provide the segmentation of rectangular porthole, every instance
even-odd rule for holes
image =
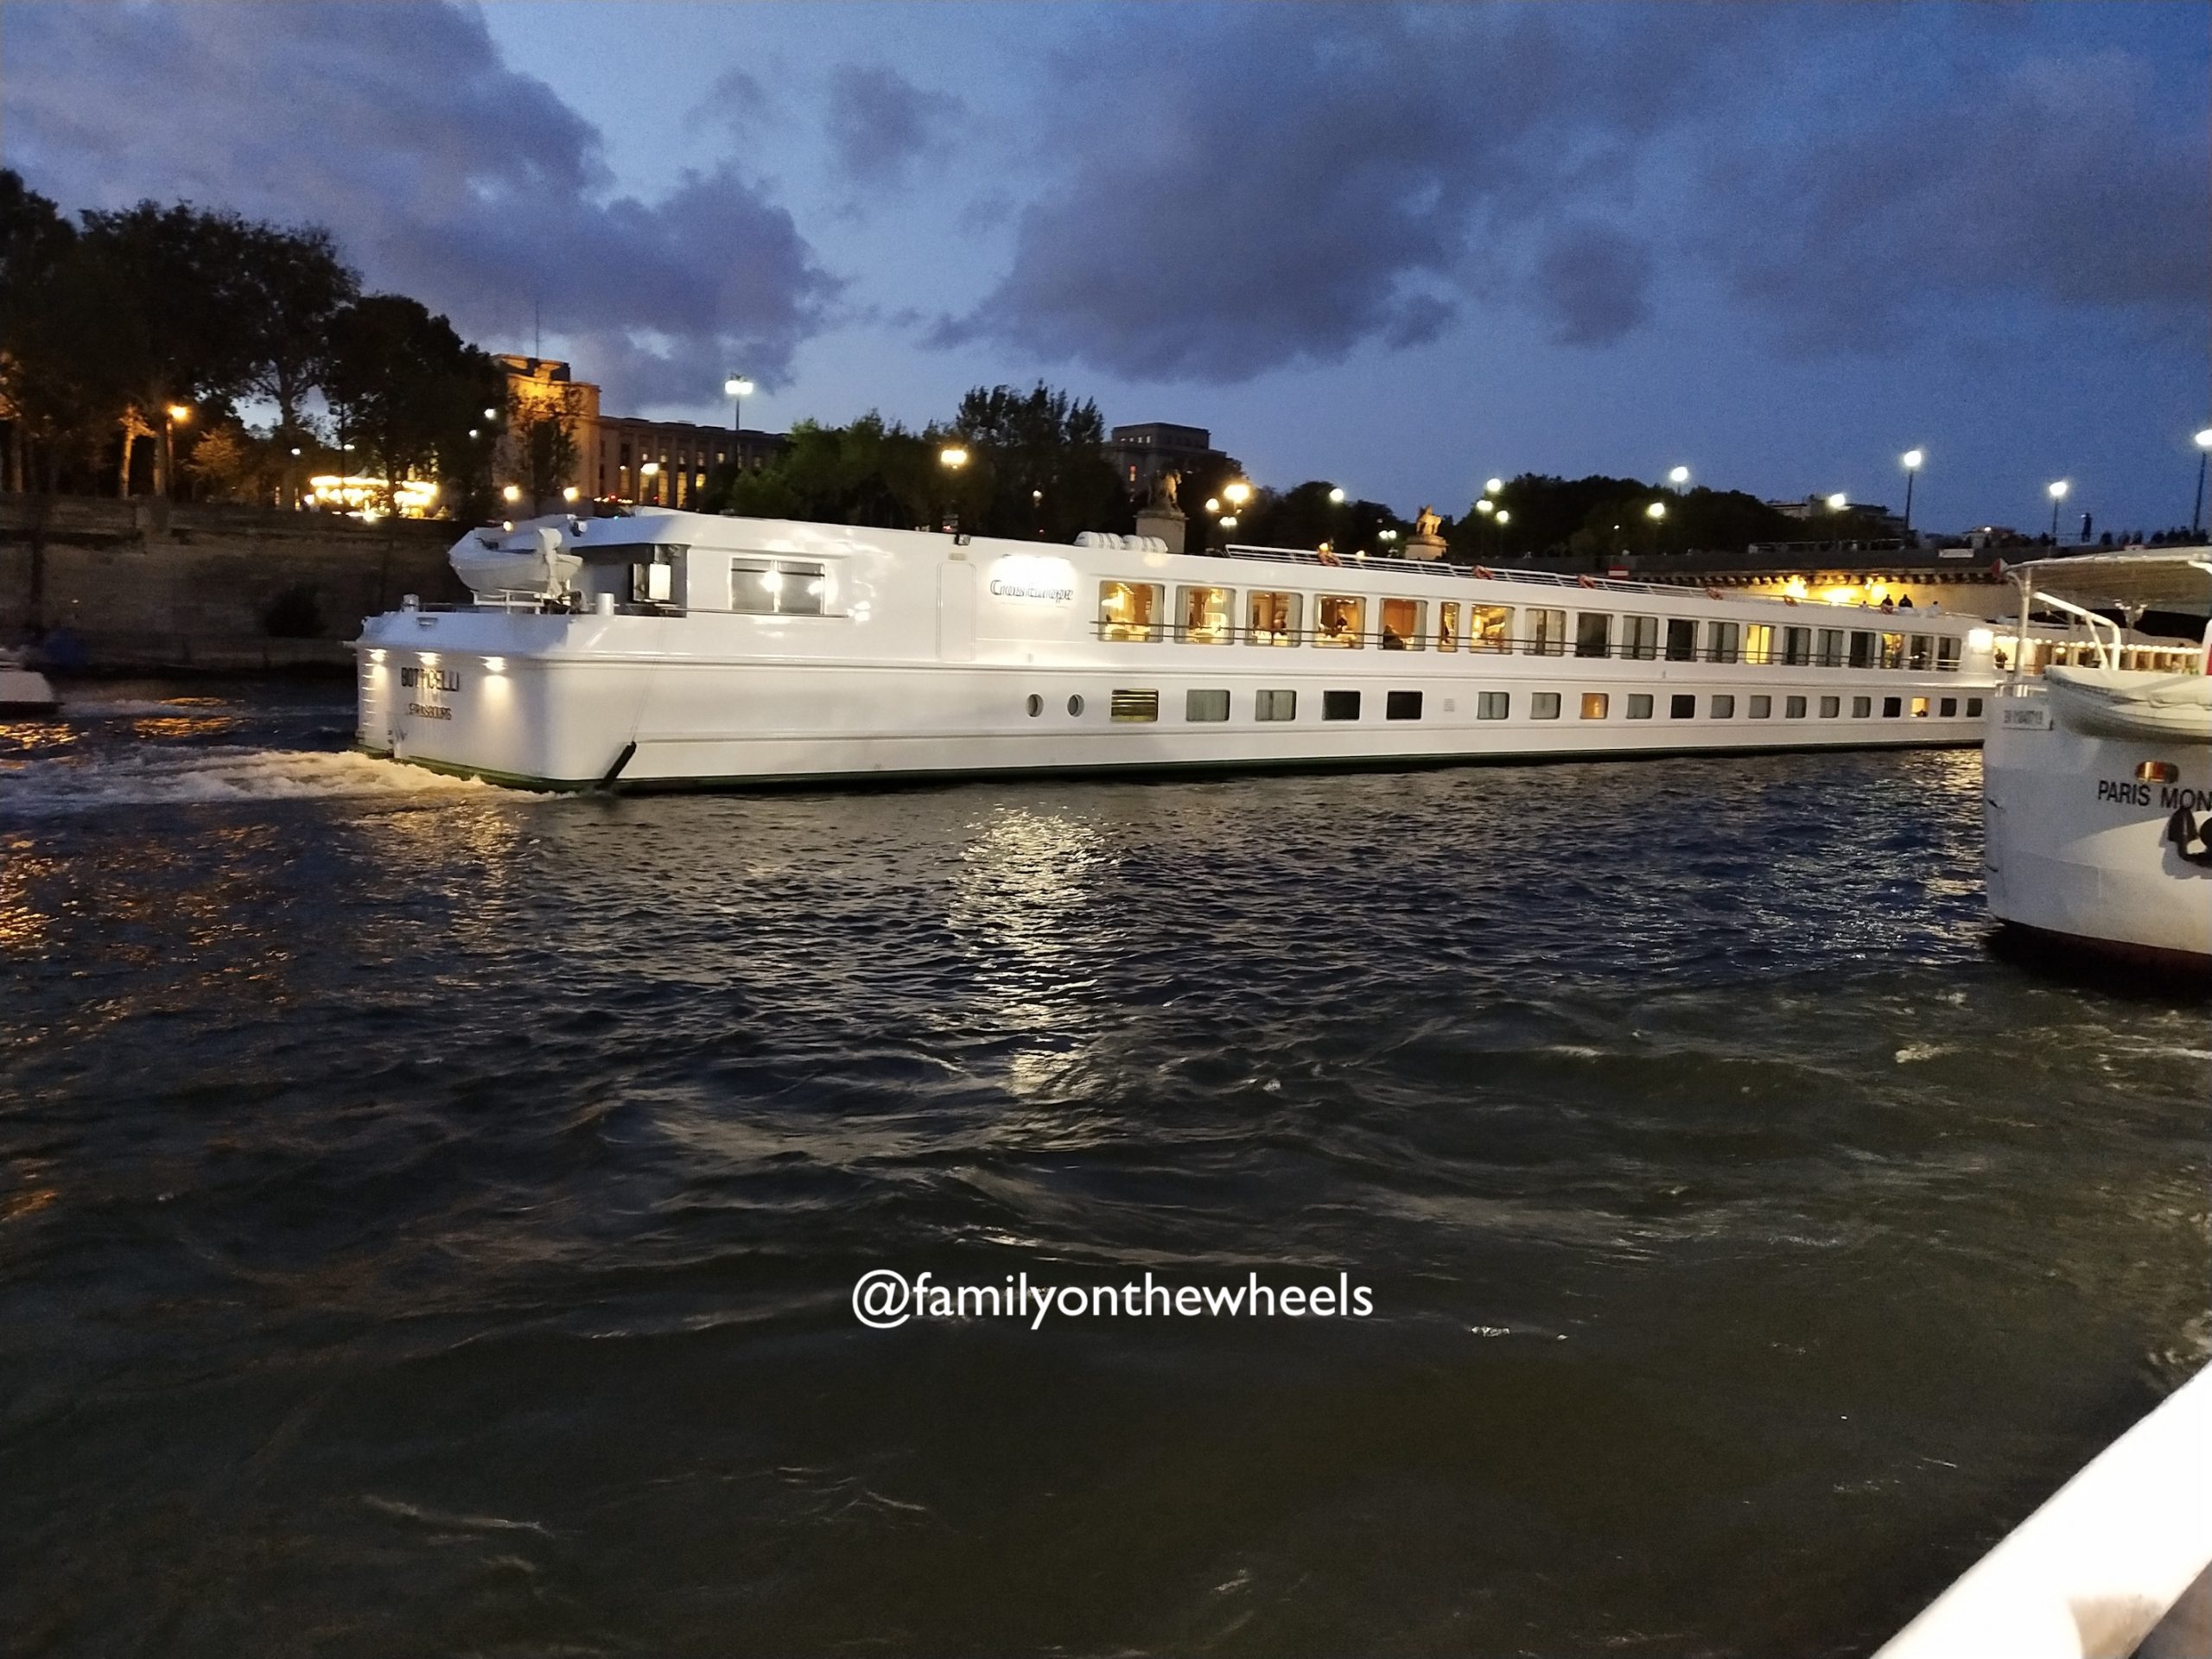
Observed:
[[[1386,718],[1389,720],[1420,720],[1422,715],[1423,694],[1420,690],[1394,690],[1386,692]]]
[[[1185,720],[1193,722],[1219,722],[1227,721],[1230,715],[1230,693],[1227,690],[1194,689],[1186,691]]]
[[[1629,694],[1627,700],[1627,718],[1633,720],[1650,720],[1654,714],[1654,696],[1649,694]]]
[[[1730,719],[1734,717],[1736,699],[1733,695],[1718,694],[1711,698],[1711,715],[1713,719]]]
[[[1581,696],[1580,717],[1585,720],[1602,720],[1607,717],[1609,708],[1609,694],[1586,691]]]
[[[1510,709],[1510,694],[1503,691],[1484,691],[1478,694],[1477,711],[1478,718],[1483,720],[1503,720],[1509,717]]]
[[[1930,700],[1925,696],[1914,696],[1911,700],[1910,714],[1914,718],[1923,718],[1929,716],[1931,711]]]
[[[1361,694],[1358,690],[1327,690],[1323,692],[1323,707],[1322,716],[1325,721],[1357,721],[1360,718]]]
[[[1255,693],[1255,718],[1262,721],[1287,721],[1295,720],[1297,694],[1295,690],[1262,690]]]
[[[1772,716],[1772,697],[1767,695],[1752,695],[1748,699],[1748,717],[1753,719],[1765,719]]]
[[[1808,701],[1805,696],[1789,696],[1785,698],[1784,716],[1789,719],[1802,719],[1807,716]]]
[[[1831,719],[1838,717],[1840,712],[1840,698],[1836,696],[1823,696],[1820,702],[1820,718]]]
[[[1968,717],[1980,717],[1984,710],[1984,700],[1980,697],[1969,697],[1967,701],[1966,712]]]
[[[1887,696],[1883,699],[1882,715],[1884,718],[1899,718],[1902,712],[1902,698],[1897,696]]]
[[[1947,718],[1955,717],[1958,712],[1958,699],[1955,697],[1945,697],[1941,700],[1939,707],[1939,716]]]
[[[1159,692],[1155,690],[1117,690],[1111,692],[1110,717],[1114,721],[1141,722],[1157,721],[1159,715]]]
[[[1552,720],[1560,718],[1561,712],[1561,696],[1555,692],[1538,692],[1531,695],[1531,718],[1538,720]]]
[[[1696,709],[1696,699],[1694,694],[1676,694],[1670,696],[1670,719],[1691,719],[1695,717]]]

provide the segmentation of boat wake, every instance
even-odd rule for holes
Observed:
[[[216,747],[186,749],[146,749],[87,754],[68,753],[0,762],[0,819],[91,812],[118,806],[219,804],[276,800],[361,798],[397,798],[492,793],[490,785],[352,753]]]

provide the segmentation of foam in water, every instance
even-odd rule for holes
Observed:
[[[87,811],[118,805],[214,804],[264,800],[412,796],[488,792],[493,786],[357,753],[211,747],[189,750],[138,749],[86,758],[73,755],[30,759],[0,772],[0,813],[38,815]]]

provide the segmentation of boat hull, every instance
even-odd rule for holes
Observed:
[[[2038,944],[2199,972],[2212,969],[2212,867],[2190,861],[2171,838],[2177,813],[2189,813],[2192,822],[2212,816],[2212,747],[2182,740],[2143,740],[2080,730],[2061,717],[2044,688],[2024,682],[1993,700],[1985,748],[1985,873],[1990,911],[1996,918]]]

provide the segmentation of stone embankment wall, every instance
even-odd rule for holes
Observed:
[[[410,592],[429,604],[467,598],[444,557],[461,529],[449,522],[391,520],[368,524],[339,517],[244,507],[174,505],[160,501],[0,494],[0,645],[32,644],[59,668],[111,673],[175,671],[242,672],[347,667],[363,617],[395,607]]]

